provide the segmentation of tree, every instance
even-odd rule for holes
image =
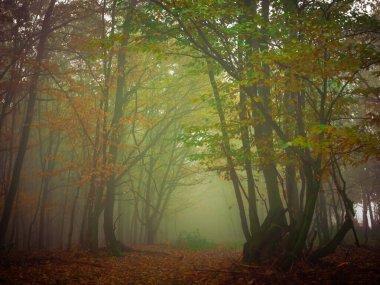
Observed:
[[[238,185],[236,175],[230,172],[241,214],[242,225],[247,241],[244,252],[245,261],[264,262],[276,252],[284,252],[279,262],[284,268],[288,268],[296,257],[302,255],[313,217],[322,179],[327,165],[331,164],[334,156],[330,157],[331,149],[339,146],[331,140],[331,117],[340,111],[334,111],[336,106],[345,106],[351,87],[359,81],[358,72],[377,63],[375,49],[370,39],[353,44],[352,38],[357,34],[366,34],[369,38],[376,22],[373,17],[363,14],[359,7],[345,1],[302,3],[295,1],[206,1],[194,3],[190,1],[153,1],[161,10],[155,16],[170,26],[171,33],[181,44],[190,46],[205,56],[215,60],[229,77],[231,82],[238,85],[241,134],[241,145],[247,155],[250,150],[248,142],[253,138],[265,180],[270,207],[269,213],[262,225],[248,230]],[[296,160],[296,164],[288,162],[285,166],[288,212],[290,227],[286,223],[278,183],[279,172],[277,168],[281,157],[289,161]],[[300,167],[305,187],[305,204],[301,201],[299,210],[295,178],[295,166]],[[246,124],[253,128],[254,137],[247,139]],[[251,170],[246,157],[247,180]],[[230,156],[226,151],[229,168],[232,164]],[[285,240],[283,249],[278,248],[281,240]],[[224,136],[225,146],[229,136]],[[353,26],[358,20],[361,25]],[[178,29],[173,34],[173,26]],[[220,116],[222,127],[224,119]],[[340,36],[331,38],[332,34]],[[354,17],[349,12],[354,11]]]
[[[56,2],[55,0],[51,0],[48,6],[42,23],[38,46],[37,48],[36,63],[37,66],[31,79],[28,94],[29,96],[25,119],[20,140],[18,147],[18,152],[13,169],[11,181],[6,195],[3,213],[2,214],[0,224],[0,243],[3,247],[6,241],[6,235],[12,209],[18,188],[20,175],[27,147],[31,124],[33,119],[34,108],[37,96],[37,86],[41,71],[41,65],[46,53],[46,45],[48,38],[52,16]]]

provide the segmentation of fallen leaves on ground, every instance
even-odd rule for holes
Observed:
[[[245,265],[240,263],[241,251],[232,249],[220,248],[196,251],[181,249],[160,245],[137,245],[133,247],[136,251],[127,253],[121,257],[110,257],[103,253],[96,256],[84,251],[54,251],[16,252],[3,256],[0,262],[0,284],[36,284],[40,285],[49,284],[121,284],[148,285],[223,284],[380,284],[380,254],[377,249],[363,247],[359,248],[346,246],[339,248],[335,254],[321,260],[317,263],[311,263],[301,260],[295,264],[289,272],[284,272],[270,266]]]

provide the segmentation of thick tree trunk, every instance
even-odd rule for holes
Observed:
[[[122,44],[118,55],[117,72],[118,72],[114,110],[111,125],[114,129],[111,133],[111,143],[109,148],[110,164],[116,164],[118,153],[118,145],[120,142],[120,130],[118,130],[118,125],[123,113],[123,107],[128,103],[128,99],[125,94],[125,83],[126,77],[125,73],[126,59],[126,47],[128,43],[128,22],[125,17],[122,31],[125,37]],[[114,225],[114,202],[116,187],[115,174],[112,174],[109,178],[106,184],[107,184],[104,207],[104,233],[107,247],[111,255],[120,255],[120,246],[116,239]]]
[[[277,246],[286,227],[286,220],[279,189],[278,180],[278,174],[274,160],[273,132],[272,127],[267,121],[263,121],[262,115],[255,103],[258,98],[265,108],[269,108],[270,97],[270,88],[264,84],[259,84],[244,88],[250,101],[252,109],[252,117],[254,120],[254,135],[255,143],[260,160],[260,167],[263,173],[269,202],[270,210],[259,231],[247,241],[244,247],[243,254],[243,260],[247,262],[263,262],[276,251],[280,250]],[[246,51],[248,59],[254,53],[263,52],[267,49],[266,42],[265,24],[260,27],[262,37],[258,39],[249,36],[245,38],[247,44],[250,48]],[[256,0],[243,1],[247,12],[246,18],[257,17],[257,9],[258,5]],[[263,0],[261,3],[261,16],[264,22],[268,22],[269,10],[269,1]],[[269,66],[263,63],[261,67],[265,75],[269,76],[270,71]],[[257,69],[248,61],[246,64],[253,70]]]
[[[311,165],[311,163],[306,161],[303,166],[304,167],[306,186],[306,201],[305,206],[302,217],[296,230],[291,232],[289,238],[289,242],[287,247],[287,251],[281,261],[281,268],[288,269],[296,258],[301,254],[305,246],[310,227],[313,219],[315,208],[317,202],[320,182],[319,179],[314,176],[313,169],[318,169],[318,165]]]
[[[88,215],[88,221],[86,239],[86,245],[88,249],[92,252],[96,254],[98,250],[99,245],[98,247],[99,242],[98,238],[99,232],[99,218],[101,213],[95,208],[96,209],[91,209]]]
[[[102,178],[102,176],[100,180],[94,173],[91,177],[89,190],[88,197],[85,208],[85,214],[83,222],[82,245],[87,248],[94,253],[97,253],[98,247],[98,238],[99,218],[101,214],[103,207],[103,203],[102,205],[104,183]],[[92,170],[96,173],[99,167],[99,161],[100,131],[100,122],[101,120],[98,116],[96,124],[95,140],[93,148],[92,159]],[[102,101],[100,108],[102,108],[103,103]]]
[[[154,244],[155,240],[155,229],[154,231],[153,225],[149,225],[149,227],[146,227],[146,240],[147,244]]]
[[[286,210],[282,209],[275,210],[271,210],[268,214],[259,231],[256,236],[254,236],[244,245],[243,252],[243,261],[249,263],[253,262],[261,264],[269,263],[273,263],[274,253],[278,256],[282,254],[284,247],[283,242],[281,242],[284,233],[284,229],[283,225],[279,225],[278,222],[284,219]]]
[[[299,196],[297,187],[296,176],[296,171],[294,166],[286,166],[285,168],[286,190],[288,201],[288,210],[290,219],[290,223],[291,225],[295,225],[297,220],[299,220],[300,212]]]
[[[251,101],[252,111],[252,117],[255,121],[254,134],[258,154],[260,158],[260,167],[263,173],[266,186],[270,209],[275,212],[281,212],[283,208],[278,183],[278,174],[274,158],[273,131],[272,127],[265,119],[263,122],[262,114],[255,103],[258,97],[263,106],[268,110],[270,110],[270,87],[263,84],[252,86],[247,89],[247,94]],[[261,37],[259,40],[255,39],[248,39],[252,52],[265,52],[268,48],[266,41],[266,26],[265,24],[260,27]],[[262,9],[261,14],[264,23],[269,22],[269,1],[265,0],[261,0],[261,5]],[[246,3],[251,13],[256,14],[257,5],[256,1],[251,0]],[[266,64],[262,62],[262,71],[267,78],[269,78],[270,72],[270,67]],[[280,220],[275,222],[284,226],[286,225],[286,221],[285,216],[277,216]]]

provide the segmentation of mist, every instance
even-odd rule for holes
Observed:
[[[0,284],[283,284],[370,282],[380,278],[379,267],[380,254],[379,143],[379,4],[377,0],[355,1],[304,1],[272,0],[221,1],[17,0],[0,2]]]

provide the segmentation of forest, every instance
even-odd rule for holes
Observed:
[[[0,284],[376,284],[380,280],[380,1],[375,0],[33,0],[0,0]]]

